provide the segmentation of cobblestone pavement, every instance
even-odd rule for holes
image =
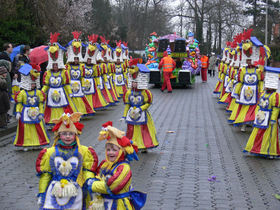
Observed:
[[[144,209],[158,210],[185,209],[257,209],[261,210],[266,209],[280,209],[280,202],[272,195],[279,192],[280,160],[270,160],[244,156],[242,151],[250,134],[250,130],[243,134],[238,129],[228,125],[227,120],[228,115],[222,105],[216,103],[217,99],[212,94],[216,79],[208,78],[208,83],[204,83],[198,78],[194,87],[189,89],[175,89],[172,94],[161,93],[159,89],[153,88],[154,102],[150,109],[158,132],[159,147],[146,154],[139,154],[140,160],[132,163],[133,178],[134,188],[148,193],[148,199]],[[0,203],[1,209],[18,210],[30,210],[37,209],[36,198],[38,183],[35,170],[35,159],[40,151],[16,151],[12,143],[11,137],[0,145],[0,178]],[[97,142],[97,137],[102,123],[112,119],[115,126],[125,130],[125,125],[118,121],[122,114],[123,106],[121,103],[104,111],[99,111],[94,117],[83,120],[85,130],[81,137],[82,144],[92,145],[99,155],[101,161],[104,156],[104,143]],[[207,181],[211,176],[216,176],[216,181]]]

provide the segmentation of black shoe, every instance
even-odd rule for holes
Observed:
[[[164,92],[164,90],[160,89],[161,92]]]
[[[168,91],[168,93],[172,93],[172,91]]]

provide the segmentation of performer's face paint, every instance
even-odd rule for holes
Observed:
[[[70,145],[75,141],[75,137],[77,135],[73,132],[61,132],[60,134],[60,138],[65,145]]]
[[[106,146],[106,153],[107,157],[110,162],[114,162],[118,156],[119,154],[120,148],[117,146],[113,144],[109,143],[107,143]]]

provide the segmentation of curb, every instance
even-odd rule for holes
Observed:
[[[10,123],[6,126],[8,127],[4,129],[0,129],[0,141],[2,141],[2,139],[5,139],[5,136],[9,135],[15,132],[17,128],[17,121]]]

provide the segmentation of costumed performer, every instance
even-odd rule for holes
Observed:
[[[239,104],[238,109],[236,113],[235,119],[233,123],[235,126],[242,125],[241,131],[245,131],[246,127],[246,124],[253,124],[255,117],[255,111],[260,94],[263,90],[263,81],[264,77],[263,70],[264,61],[266,57],[265,49],[260,41],[255,37],[251,37],[252,28],[243,33],[243,41],[242,48],[243,52],[242,57],[242,62],[248,64],[240,70],[238,78],[242,85],[240,92],[240,98],[235,102]]]
[[[63,114],[66,109],[72,113],[77,111],[75,107],[71,98],[72,92],[70,85],[70,79],[68,73],[65,69],[63,58],[63,52],[67,50],[57,42],[58,36],[61,34],[57,33],[50,34],[50,41],[49,45],[46,49],[48,52],[48,61],[47,70],[44,74],[43,79],[43,86],[42,90],[46,95],[46,100],[44,114],[45,123],[51,125],[53,119],[57,119]]]
[[[264,87],[265,85],[265,92],[261,96],[255,113],[254,128],[250,136],[245,148],[244,152],[252,154],[266,157],[271,158],[280,156],[280,151],[278,131],[278,127],[279,107],[280,109],[279,100],[279,93],[275,91],[278,89],[279,80],[280,68],[272,67],[265,67],[265,73],[266,71]]]
[[[112,122],[110,121],[102,125],[103,127],[98,138],[99,141],[106,140],[105,153],[106,159],[102,161],[98,168],[98,175],[95,180],[92,180],[92,184],[89,184],[89,191],[94,194],[89,210],[103,209],[108,210],[137,210],[142,208],[146,201],[146,194],[138,191],[134,191],[131,185],[132,179],[132,174],[130,166],[130,163],[133,159],[138,160],[137,151],[138,151],[137,146],[133,141],[124,136],[124,132],[112,126]]]
[[[72,91],[72,99],[77,111],[83,113],[83,115],[93,115],[95,111],[92,108],[86,98],[83,92],[84,87],[81,85],[84,85],[84,79],[85,71],[84,64],[83,64],[79,62],[83,61],[82,54],[82,43],[79,37],[81,33],[81,32],[74,31],[73,33],[72,31],[73,37],[74,39],[69,42],[66,47],[67,47],[67,62],[66,66],[68,73],[70,76],[70,83]]]
[[[98,37],[98,35],[93,34],[90,36],[88,36],[88,40],[89,40],[88,44],[86,46],[86,53],[84,59],[84,66],[85,70],[84,81],[83,87],[84,87],[83,91],[89,103],[93,109],[102,109],[108,105],[108,104],[105,100],[100,90],[97,86],[95,77],[97,76],[96,61],[96,57],[98,50],[97,44],[96,44]]]
[[[52,121],[56,124],[53,129],[55,137],[53,146],[47,149],[43,149],[39,154],[36,163],[36,170],[40,178],[39,185],[38,203],[41,210],[57,209],[58,210],[71,209],[79,210],[86,209],[86,195],[90,200],[90,196],[87,192],[87,183],[92,179],[94,179],[98,164],[98,158],[96,153],[93,148],[82,145],[81,146],[78,134],[81,134],[84,125],[79,122],[82,113],[75,112],[71,114],[65,113],[58,119]]]
[[[156,135],[156,131],[152,117],[149,112],[148,109],[152,103],[153,99],[152,94],[148,89],[149,77],[149,69],[143,64],[138,64],[138,59],[131,59],[129,63],[128,91],[125,94],[123,98],[124,99],[125,107],[122,119],[127,123],[127,131],[126,135],[129,139],[133,139],[136,143],[139,149],[146,153],[148,149],[153,148],[158,146],[158,143]]]
[[[40,89],[40,65],[31,64],[33,65],[25,64],[19,69],[19,73],[21,73],[21,80],[20,85],[21,91],[17,94],[15,98],[16,106],[16,118],[18,121],[17,132],[14,141],[14,145],[18,147],[25,147],[24,150],[27,151],[27,148],[33,147],[33,148],[49,144],[49,138],[46,130],[44,124],[44,107],[45,95]]]
[[[122,65],[123,61],[122,50],[121,44],[122,43],[118,42],[116,48],[114,52],[114,59],[116,71],[115,78],[114,78],[116,86],[116,91],[117,89],[118,94],[122,96],[126,91],[127,90],[124,73],[124,65]]]

